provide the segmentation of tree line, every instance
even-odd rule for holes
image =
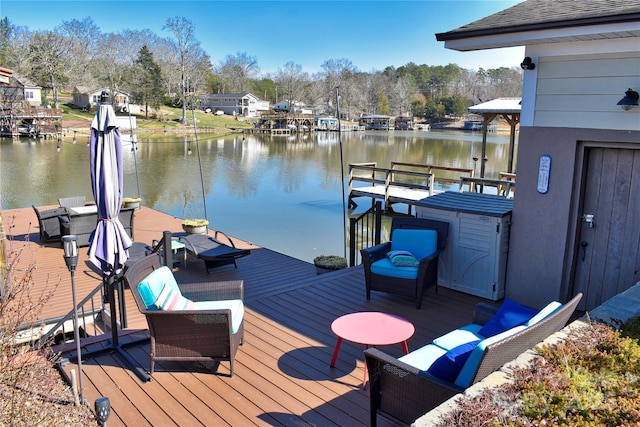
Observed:
[[[76,87],[109,87],[112,94],[120,90],[131,94],[132,101],[145,107],[147,118],[150,110],[157,110],[164,104],[182,108],[182,121],[186,124],[186,110],[196,106],[197,95],[208,93],[251,93],[273,103],[284,100],[325,107],[328,112],[335,112],[335,88],[340,87],[340,112],[352,119],[364,114],[410,115],[435,121],[448,115],[464,115],[472,104],[500,97],[521,95],[522,72],[519,67],[473,70],[464,69],[455,64],[440,66],[410,63],[396,68],[389,66],[380,71],[362,72],[348,59],[328,59],[322,63],[320,72],[311,75],[292,59],[273,73],[262,73],[256,57],[245,52],[230,53],[214,65],[195,35],[195,25],[185,17],[167,18],[162,30],[167,36],[160,36],[149,30],[123,30],[117,33],[102,33],[96,23],[89,17],[64,21],[52,30],[31,32],[28,27],[13,25],[6,16],[0,20],[0,65],[42,87],[48,104],[59,105],[58,92]]]

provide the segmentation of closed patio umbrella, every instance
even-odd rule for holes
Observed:
[[[132,247],[132,242],[118,218],[123,197],[123,161],[122,144],[114,110],[108,103],[108,95],[103,91],[100,105],[91,125],[90,148],[90,170],[92,189],[98,212],[98,224],[91,238],[89,249],[89,260],[102,271],[104,286],[108,294],[111,316],[112,341],[111,345],[128,364],[136,369],[141,379],[147,381],[151,378],[140,368],[137,368],[135,363],[125,352],[121,351],[118,340],[115,289],[117,285],[119,291],[120,311],[122,327],[126,327],[126,321],[121,277],[116,277],[122,270],[128,258],[128,248]]]
[[[131,240],[127,234],[118,218],[123,196],[123,166],[122,145],[119,130],[116,125],[116,117],[112,105],[101,103],[91,125],[90,150],[90,169],[93,195],[97,206],[99,220],[89,248],[89,259],[106,275],[112,275],[117,273],[123,268],[128,256],[127,250],[132,244]]]

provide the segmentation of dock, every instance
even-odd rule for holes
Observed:
[[[109,397],[112,408],[108,426],[197,426],[202,425],[269,426],[313,425],[332,426],[369,426],[369,390],[362,388],[364,346],[343,342],[335,368],[329,367],[336,339],[331,330],[332,321],[343,314],[359,311],[381,311],[402,316],[414,324],[417,332],[407,341],[411,351],[450,330],[467,323],[475,305],[481,298],[444,288],[426,294],[421,309],[417,311],[412,299],[375,291],[368,302],[365,297],[364,275],[361,265],[317,276],[312,264],[233,238],[237,246],[251,248],[252,254],[238,260],[238,269],[231,265],[214,269],[207,275],[203,262],[189,257],[185,265],[177,265],[173,271],[179,283],[218,280],[245,280],[245,340],[236,357],[235,376],[228,377],[228,365],[223,362],[217,367],[195,363],[157,363],[152,381],[144,383],[113,352],[107,351],[83,359],[84,393],[89,406],[100,396]],[[55,244],[39,245],[36,215],[31,208],[4,210],[3,215],[10,250],[21,250],[21,258],[15,268],[18,275],[31,261],[38,267],[33,271],[34,292],[56,285],[53,296],[44,308],[43,317],[61,316],[71,310],[71,286],[61,247]],[[149,367],[149,335],[145,319],[138,311],[130,293],[125,290],[128,327],[120,332],[120,341],[127,354],[143,368]],[[180,219],[143,206],[136,214],[134,224],[136,241],[148,243],[161,236],[163,230],[182,232]],[[87,263],[87,249],[82,247],[75,276],[79,296],[100,285],[101,278]],[[109,334],[82,340],[82,354],[107,347]],[[403,354],[401,345],[381,347],[396,358]],[[56,349],[65,357],[76,348],[70,343]],[[78,366],[72,362],[62,368],[66,376]],[[396,426],[380,416],[377,424],[383,427]]]
[[[373,203],[376,199],[384,201],[386,211],[391,211],[394,204],[400,203],[409,205],[410,209],[420,200],[433,195],[436,191],[434,187],[436,182],[458,183],[461,176],[474,177],[474,169],[446,167],[433,165],[401,162],[392,162],[390,168],[382,168],[377,166],[375,162],[355,163],[349,164],[349,179],[348,194],[349,206],[353,208],[358,206],[354,199],[358,197],[364,197],[371,198]]]

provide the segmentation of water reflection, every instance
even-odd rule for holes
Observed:
[[[321,254],[341,254],[343,249],[340,147],[337,133],[322,132],[301,137],[240,135],[222,137],[199,135],[198,142],[203,171],[201,180],[194,136],[138,136],[137,150],[133,153],[130,138],[124,138],[125,196],[137,196],[138,182],[143,204],[178,217],[202,217],[204,213],[202,182],[210,225],[235,236],[307,261]],[[81,135],[75,145],[70,138],[62,144],[60,152],[56,151],[57,142],[48,140],[41,142],[22,140],[18,143],[3,138],[0,147],[2,208],[54,205],[59,197],[82,195],[92,199],[89,172],[89,151]],[[394,132],[364,132],[342,133],[346,179],[348,163],[375,162],[381,167],[389,167],[392,161],[414,162],[461,168],[479,168],[472,158],[481,154],[481,134],[438,131],[423,132],[398,131]],[[489,135],[487,150],[486,177],[494,177],[507,169],[509,143],[507,134]],[[355,212],[363,211],[371,204],[366,199]]]

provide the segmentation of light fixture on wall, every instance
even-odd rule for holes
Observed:
[[[635,107],[639,105],[639,100],[640,96],[637,92],[630,88],[625,92],[625,96],[616,104],[622,107],[626,111],[630,110]]]
[[[533,62],[532,58],[527,56],[528,57],[525,57],[523,61],[520,65],[523,70],[531,70],[535,69],[535,65]]]

